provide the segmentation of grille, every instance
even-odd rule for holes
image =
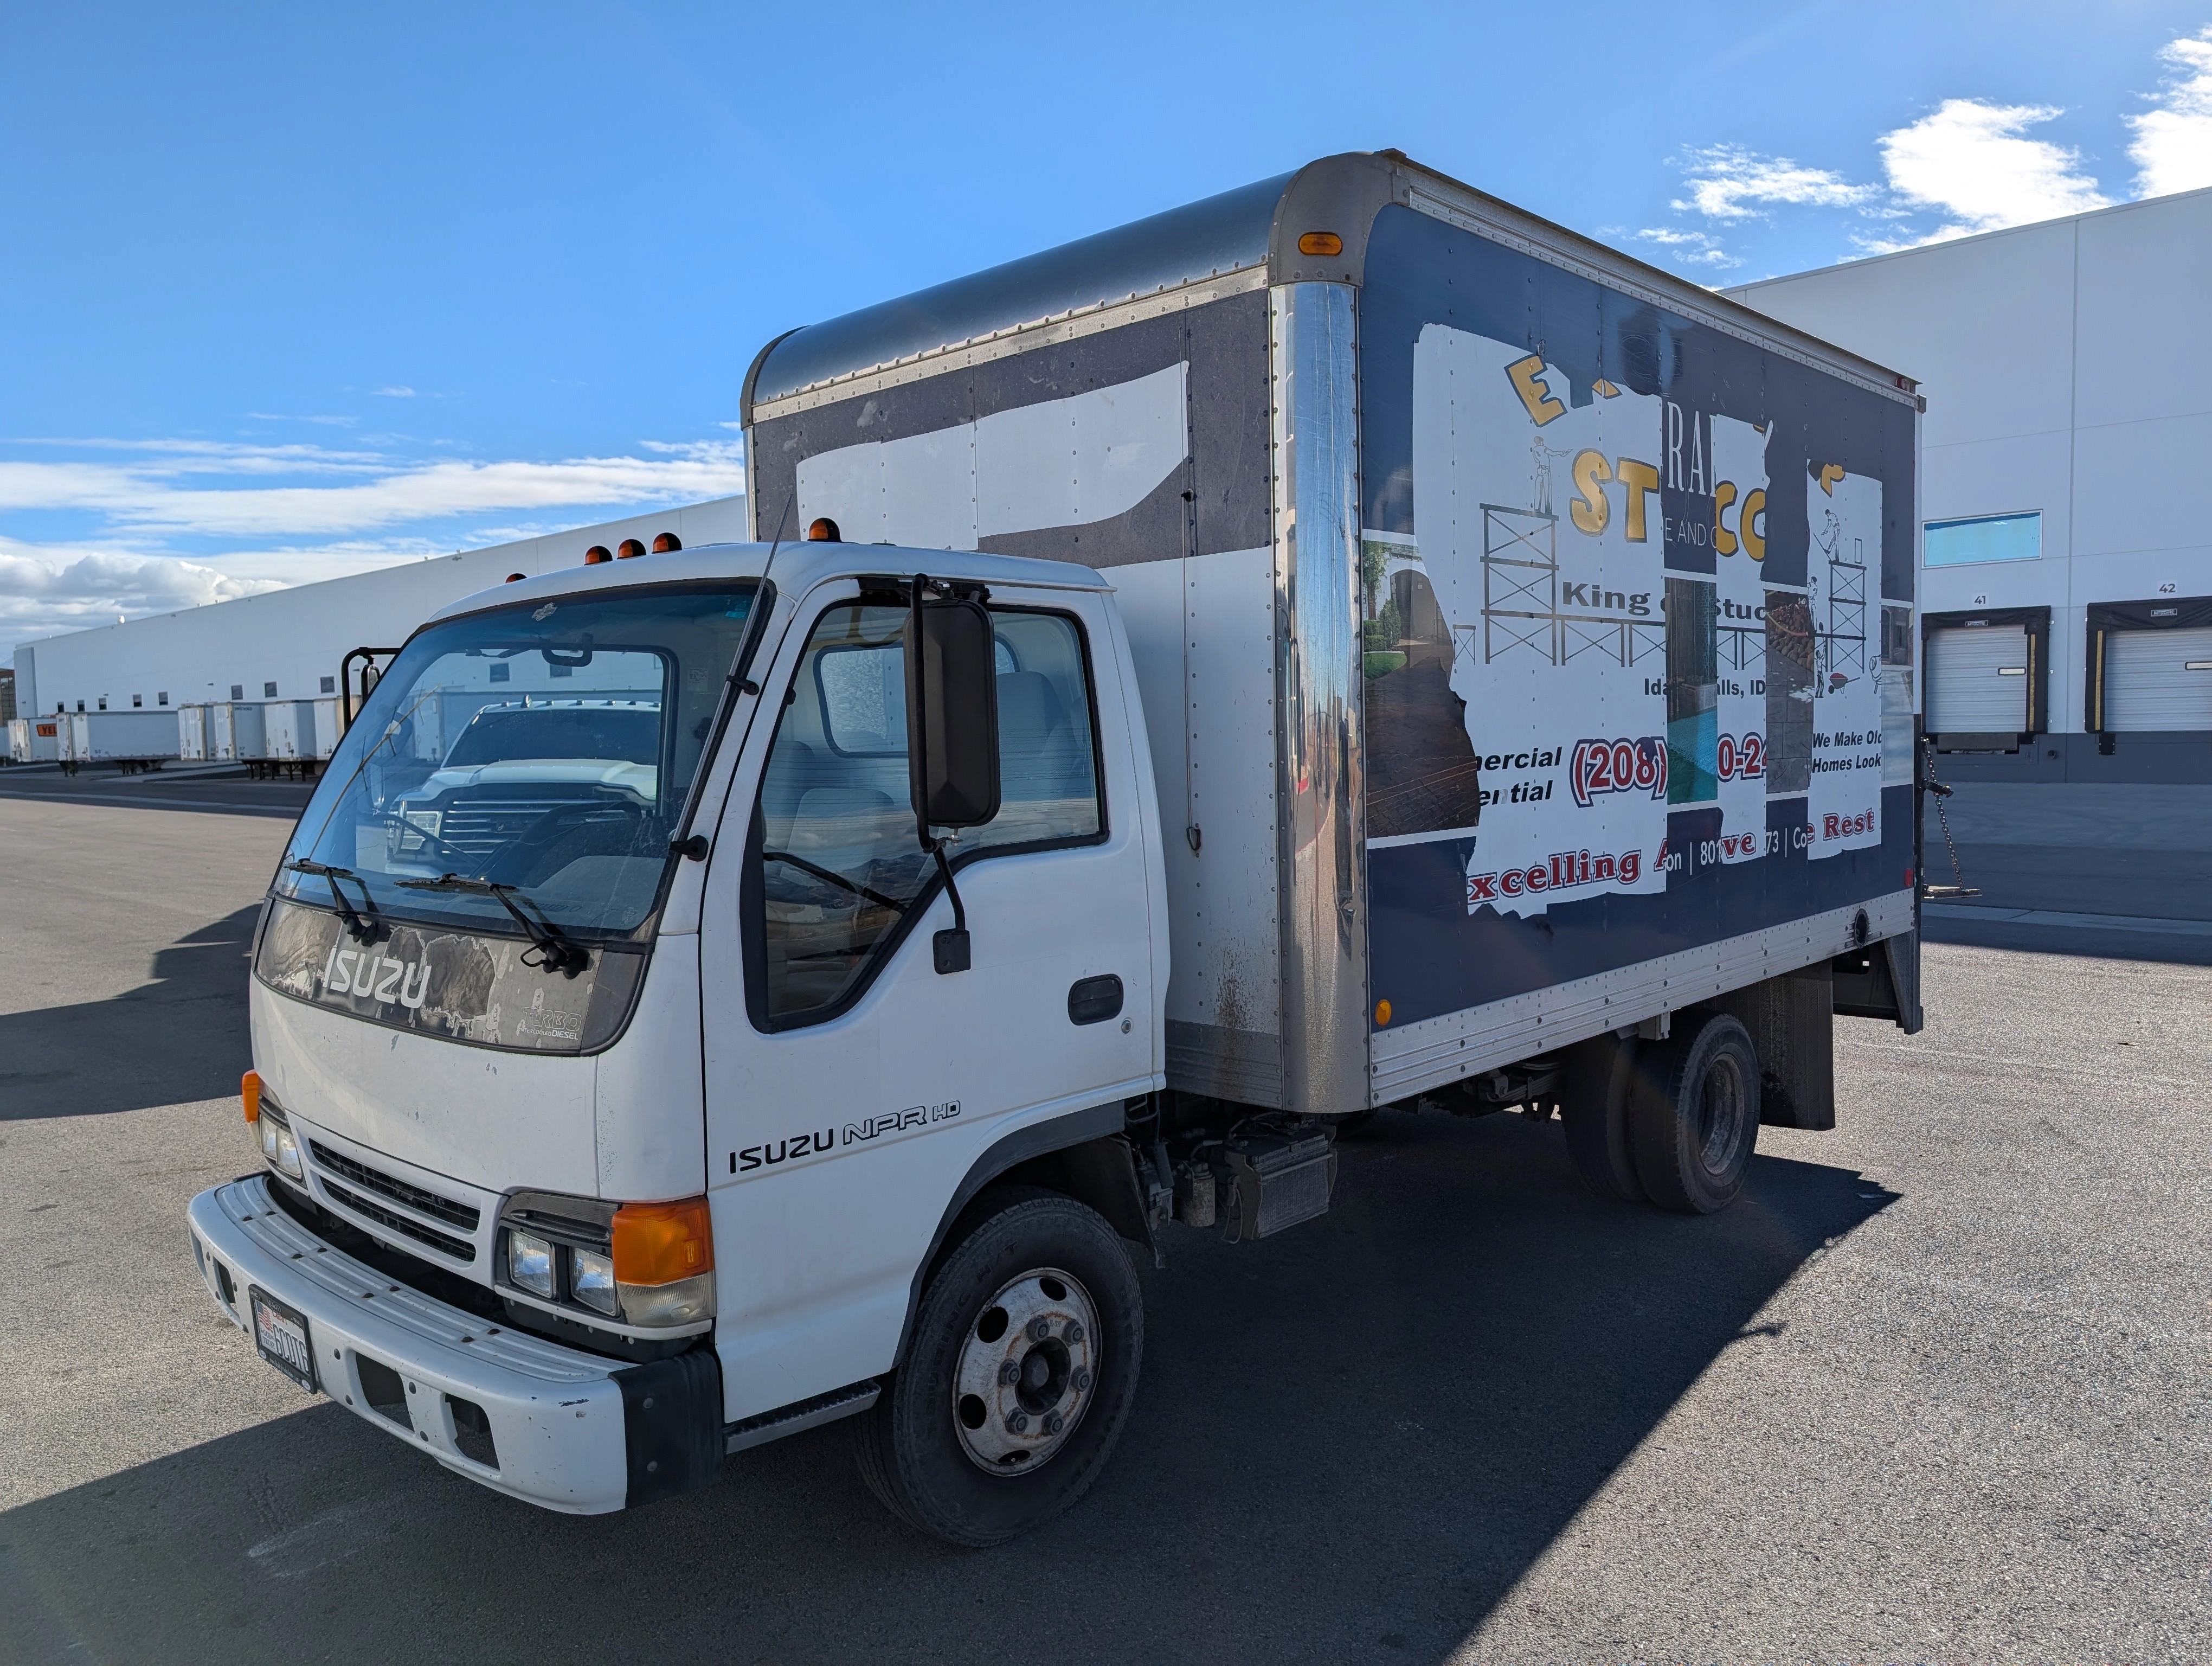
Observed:
[[[311,1140],[311,1149],[318,1165],[363,1188],[469,1233],[474,1233],[480,1221],[479,1209],[452,1201],[359,1163]]]
[[[548,812],[574,804],[575,800],[474,800],[445,810],[439,836],[441,844],[472,855],[492,855],[526,830]]]
[[[461,1262],[473,1262],[477,1252],[474,1244],[437,1231],[359,1196],[325,1177],[322,1185],[330,1197],[344,1207],[398,1234],[439,1250],[442,1254]]]

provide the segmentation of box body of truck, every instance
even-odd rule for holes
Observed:
[[[1917,398],[1902,379],[1400,159],[1353,155],[780,339],[756,361],[745,390],[750,510],[759,535],[830,517],[847,537],[1079,561],[1111,578],[1137,654],[1164,813],[1184,827],[1167,849],[1175,964],[1168,1004],[1170,1083],[1182,1091],[1324,1116],[1386,1104],[1877,943],[1900,1021],[1917,1027],[1913,617]]]

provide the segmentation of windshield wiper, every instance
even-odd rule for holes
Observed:
[[[518,886],[449,873],[434,879],[398,880],[399,888],[490,896],[502,905],[530,938],[541,959],[532,963],[525,953],[522,963],[573,977],[590,965],[590,954],[561,931],[533,901],[528,914],[517,900],[529,901]]]
[[[786,862],[812,876],[903,915],[907,906],[872,888],[857,883],[841,874],[787,852],[763,849],[763,860]]]
[[[283,865],[287,870],[326,879],[336,909],[341,916],[348,933],[356,942],[373,942],[383,935],[383,926],[366,882],[350,869],[304,859],[291,859]],[[347,902],[339,882],[349,879],[360,887],[362,909],[366,911],[367,918]]]

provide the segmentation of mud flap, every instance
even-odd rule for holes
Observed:
[[[1829,964],[1822,963],[1738,990],[1711,1003],[1713,1007],[1737,1018],[1749,1033],[1759,1065],[1761,1124],[1820,1131],[1835,1128],[1832,1035],[1836,983]]]
[[[632,1508],[714,1482],[722,1474],[725,1454],[722,1381],[718,1353],[709,1345],[668,1359],[630,1367],[613,1374],[623,1395],[628,1480],[625,1508]]]

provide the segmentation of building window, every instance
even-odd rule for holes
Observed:
[[[489,680],[492,683],[504,683],[510,680],[511,666],[504,661],[493,663],[488,666]]]
[[[84,702],[80,697],[76,703],[76,708],[78,713],[85,712]],[[105,708],[105,702],[101,701],[100,705],[103,710]]]
[[[106,696],[100,696],[97,700],[97,709],[105,712],[107,708],[107,702]],[[80,709],[82,706],[80,702]]]
[[[231,684],[229,690],[230,698],[234,701],[243,700],[243,684]]]
[[[158,691],[157,696],[157,704],[166,708],[169,703],[169,696],[167,691]]]
[[[264,684],[264,697],[272,699],[276,697],[277,692],[277,684],[273,681],[268,681]]]
[[[2040,551],[2040,512],[2031,513],[1930,522],[1924,526],[1924,566],[1930,567],[2039,558]]]
[[[143,708],[143,696],[134,693],[132,699],[132,705],[134,708]]]
[[[333,695],[336,691],[336,678],[331,676],[325,676],[319,678],[319,692],[324,695]]]

